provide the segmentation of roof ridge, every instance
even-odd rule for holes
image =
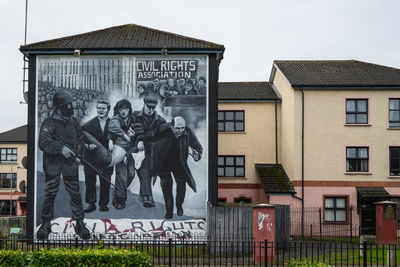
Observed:
[[[328,59],[318,60],[320,59],[313,60],[309,60],[303,59],[305,60],[274,60],[273,63],[280,62],[349,62],[353,61],[352,59],[348,60],[334,59],[332,60]]]
[[[136,24],[127,24],[123,26],[131,25],[135,25],[137,27],[144,28],[152,31],[155,32],[161,33],[169,35],[174,35],[174,36],[182,38],[191,40],[196,41],[202,42],[206,44],[210,44],[218,46],[224,46],[213,42],[206,41],[204,40],[191,37],[186,36],[179,34],[174,33],[162,30],[160,30]]]

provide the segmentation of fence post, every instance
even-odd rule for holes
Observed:
[[[352,232],[352,212],[353,208],[350,204],[350,242],[352,242],[352,235],[353,237]]]
[[[172,267],[172,238],[169,238],[168,241],[168,252],[169,250],[168,256],[169,260],[168,265],[170,267]]]
[[[78,237],[75,237],[75,248],[78,248]]]
[[[264,239],[264,257],[265,267],[268,267],[268,239]]]
[[[319,229],[320,241],[322,241],[322,212],[320,207],[319,209]]]
[[[365,239],[363,239],[363,267],[367,267],[367,240]]]

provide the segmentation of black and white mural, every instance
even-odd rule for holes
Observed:
[[[205,226],[208,174],[208,56],[38,56],[36,66],[36,118],[35,199],[34,222],[36,239],[44,239],[69,234],[87,239],[95,235],[117,234],[121,237],[132,235],[200,234],[205,232]]]

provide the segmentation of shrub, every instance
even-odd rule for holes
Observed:
[[[146,254],[135,250],[117,249],[75,249],[58,248],[49,250],[43,249],[38,251],[30,252],[6,250],[0,251],[0,265],[3,266],[136,266],[140,267],[149,266],[150,257]]]
[[[287,267],[331,267],[330,265],[320,262],[313,262],[309,260],[304,260],[300,261],[296,260],[292,260],[288,263]]]

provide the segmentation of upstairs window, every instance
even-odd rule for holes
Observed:
[[[392,98],[390,99],[389,100],[389,127],[400,127],[400,98]]]
[[[221,132],[244,132],[244,111],[218,111],[218,131]]]
[[[367,124],[368,122],[368,100],[366,99],[346,99],[346,124]]]
[[[398,146],[396,147],[390,147],[389,150],[389,160],[390,176],[400,176],[400,147]]]
[[[17,163],[17,148],[0,148],[0,163]]]
[[[368,172],[369,170],[369,148],[367,147],[347,147],[346,150],[346,172]]]

